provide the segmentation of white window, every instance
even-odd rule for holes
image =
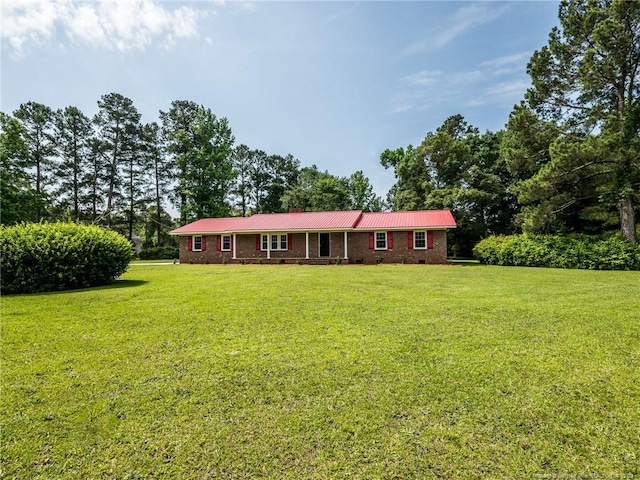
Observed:
[[[222,235],[222,241],[221,250],[224,251],[231,251],[231,235]]]
[[[375,250],[386,250],[387,248],[387,232],[376,232],[375,235]]]
[[[202,251],[202,236],[193,236],[192,243],[192,250],[195,251]]]
[[[425,249],[427,248],[426,237],[426,232],[424,231],[415,231],[413,235],[414,241],[414,249]]]
[[[288,250],[288,234],[280,234],[282,235],[274,234],[269,235],[267,234],[263,234],[261,244],[261,250],[266,252],[268,245],[270,251],[284,251]]]

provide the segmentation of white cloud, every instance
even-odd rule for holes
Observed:
[[[479,69],[459,72],[433,71],[420,71],[400,78],[398,91],[392,96],[390,112],[394,114],[410,111],[420,111],[437,104],[459,102],[468,107],[475,107],[498,104],[506,105],[517,101],[522,98],[530,83],[524,76],[519,74],[508,80],[497,83],[487,83],[496,81],[496,77],[499,73],[491,69],[491,64],[484,62]]]
[[[519,79],[513,79],[515,80],[503,82],[486,88],[482,91],[482,96],[472,99],[465,104],[468,106],[473,107],[484,106],[490,104],[502,104],[515,103],[520,99],[522,99],[526,91],[531,86],[530,82]]]
[[[532,52],[520,52],[520,53],[504,56],[489,60],[481,63],[481,66],[491,68],[504,67],[510,65],[521,65],[529,60],[532,56]]]
[[[411,44],[403,51],[401,56],[415,54],[423,51],[436,49],[443,47],[455,39],[463,35],[474,27],[494,21],[504,14],[510,8],[508,4],[496,7],[486,3],[474,3],[460,8],[435,31],[431,32],[428,36],[417,41]]]
[[[447,76],[449,82],[456,85],[462,85],[466,84],[475,83],[485,79],[486,75],[485,73],[479,70],[471,70],[473,71],[459,72],[453,73]]]
[[[169,44],[176,39],[196,36],[198,32],[198,19],[205,13],[190,7],[168,8],[163,4],[155,0],[105,0],[93,2],[82,2],[71,0],[10,0],[2,2],[2,25],[1,38],[7,39],[16,54],[20,55],[29,43],[40,44],[51,39],[59,28],[72,41],[112,49],[125,50],[134,49],[143,50],[153,42],[164,41]]]
[[[449,25],[445,27],[436,40],[437,46],[443,46],[465,33],[469,30],[476,26],[491,22],[504,14],[509,7],[508,5],[504,5],[497,8],[492,8],[488,5],[483,3],[473,3],[473,4],[460,8],[454,15]]]
[[[426,86],[432,84],[440,78],[442,72],[438,70],[432,71],[423,70],[418,72],[411,74],[401,78],[401,81],[411,86]]]

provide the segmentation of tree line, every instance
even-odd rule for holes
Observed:
[[[2,224],[64,219],[103,225],[119,231],[130,239],[140,231],[150,244],[161,245],[169,242],[168,231],[177,224],[184,224],[199,218],[282,212],[295,207],[308,211],[352,209],[380,210],[385,206],[361,170],[348,177],[340,177],[321,171],[315,166],[301,167],[299,160],[290,155],[269,154],[242,144],[236,146],[227,118],[218,118],[210,109],[191,101],[173,101],[168,111],[159,111],[159,122],[141,123],[141,117],[132,100],[118,93],[109,93],[97,101],[98,112],[91,118],[73,106],[58,111],[37,102],[26,102],[10,115],[0,113],[0,140]],[[180,214],[175,224],[166,210],[169,205],[174,205]]]
[[[526,68],[533,82],[522,101],[514,107],[503,130],[482,133],[459,114],[447,118],[434,132],[428,132],[420,145],[385,150],[380,157],[381,165],[395,172],[396,182],[383,202],[361,170],[343,178],[314,167],[304,167],[291,155],[276,155],[236,143],[226,118],[217,118],[209,109],[190,101],[174,101],[166,112],[160,110],[159,121],[143,125],[132,100],[115,93],[102,96],[92,120],[73,106],[57,111],[29,101],[10,115],[0,114],[0,156],[2,172],[2,224],[62,217],[102,224],[121,230],[130,238],[137,227],[161,246],[172,223],[165,206],[172,203],[179,212],[178,225],[198,218],[286,211],[294,207],[308,211],[352,209],[379,210],[452,209],[458,225],[449,238],[450,255],[469,256],[475,243],[490,235],[525,232],[563,234],[573,233],[600,234],[618,229],[626,240],[636,245],[640,193],[640,2],[609,0],[563,0],[559,7],[560,26],[552,30],[547,44],[534,53]]]
[[[381,154],[381,165],[394,170],[397,181],[387,196],[391,209],[450,208],[460,227],[451,233],[453,253],[468,255],[472,246],[487,235],[523,232],[555,234],[581,233],[599,234],[618,229],[625,239],[636,245],[640,197],[640,3],[614,0],[564,0],[559,5],[560,27],[553,28],[547,45],[534,53],[526,68],[533,81],[524,98],[512,111],[504,130],[481,134],[460,115],[450,117],[434,132],[429,132],[420,146],[387,150]]]

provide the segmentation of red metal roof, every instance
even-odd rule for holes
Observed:
[[[223,233],[234,229],[234,225],[238,224],[249,217],[232,217],[230,218],[211,218],[201,219],[178,228],[170,232],[172,234],[188,234],[211,233]]]
[[[392,229],[411,228],[455,228],[456,224],[452,214],[449,210],[430,210],[426,211],[385,212],[363,213],[361,219],[354,228],[361,230]]]
[[[446,210],[400,212],[366,213],[357,210],[351,211],[312,212],[265,214],[257,214],[250,217],[238,217],[201,219],[172,231],[171,234],[181,235],[235,232],[262,232],[285,231],[316,231],[372,230],[412,228],[455,228],[456,224],[450,211]]]
[[[246,221],[239,230],[244,231],[281,231],[304,230],[337,230],[352,229],[362,214],[360,210],[352,211],[312,212],[269,214],[259,214],[247,217]]]

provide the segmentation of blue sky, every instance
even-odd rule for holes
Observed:
[[[520,102],[530,82],[525,67],[533,51],[545,45],[551,28],[557,24],[557,2],[271,2],[165,2],[148,0],[115,2],[59,0],[6,0],[2,1],[0,110],[9,114],[25,101],[37,101],[58,109],[74,104],[90,117],[96,113],[99,96],[115,91],[131,98],[146,122],[158,120],[158,109],[167,110],[172,100],[189,99],[212,109],[217,116],[227,117],[237,142],[273,154],[293,154],[305,166],[314,164],[333,174],[345,176],[362,169],[383,197],[394,182],[393,174],[378,164],[382,150],[420,143],[428,131],[433,131],[450,115],[459,113],[482,131],[502,129],[514,104]]]

